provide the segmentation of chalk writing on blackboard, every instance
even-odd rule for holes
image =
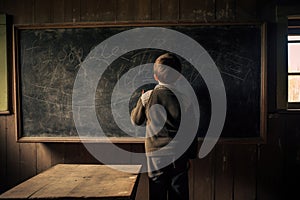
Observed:
[[[62,137],[77,136],[76,130],[73,119],[72,106],[72,93],[75,77],[83,61],[95,46],[111,36],[131,28],[130,26],[118,27],[46,28],[17,29],[18,46],[19,74],[21,93],[21,104],[22,136],[49,137]],[[256,137],[260,136],[261,86],[261,65],[261,25],[242,25],[172,26],[167,27],[187,35],[202,45],[215,62],[222,76],[225,86],[227,97],[227,116],[221,138],[243,138]],[[121,87],[117,84],[124,84],[129,88],[135,88],[134,82],[135,76],[123,77],[123,83],[117,81],[131,69],[142,64],[151,63],[164,51],[157,49],[140,49],[123,55],[115,60],[105,71],[98,84],[95,100],[97,115],[102,128],[108,136],[119,137],[129,137],[115,123],[110,109],[112,92],[115,87]],[[191,84],[197,95],[199,103],[201,119],[199,131],[199,136],[203,137],[208,127],[210,116],[210,99],[208,90],[201,76],[186,59],[180,58],[183,65],[183,74]],[[139,97],[141,89],[147,90],[153,88],[153,84],[149,84],[137,89],[133,94],[125,94],[131,96],[128,113]],[[108,54],[103,48],[104,57],[113,56],[115,51],[121,50],[117,47]],[[145,73],[146,78],[153,79],[152,74],[147,70],[138,73]],[[164,43],[164,40],[155,40],[154,43]],[[120,93],[119,103],[122,103],[122,94]],[[94,54],[96,63],[98,56]]]

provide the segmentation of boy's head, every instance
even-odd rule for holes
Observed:
[[[167,84],[175,82],[178,78],[182,69],[181,63],[179,59],[175,55],[170,53],[167,53],[162,55],[157,58],[154,64],[154,76],[156,80]]]

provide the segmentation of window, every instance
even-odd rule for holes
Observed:
[[[288,107],[291,108],[300,108],[300,20],[289,20],[288,37],[288,90]]]

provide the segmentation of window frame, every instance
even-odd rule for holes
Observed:
[[[296,43],[300,44],[300,39],[298,40],[290,40],[289,41],[288,36],[300,36],[300,18],[290,18],[288,19],[288,23],[287,40],[287,95],[287,105],[288,109],[300,109],[300,100],[297,102],[290,102],[288,98],[289,96],[289,77],[294,76],[300,76],[300,71],[298,72],[289,72],[288,65],[289,60],[288,56],[288,52],[289,48],[288,49],[288,44],[292,43]]]

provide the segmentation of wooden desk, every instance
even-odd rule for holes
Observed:
[[[138,184],[139,174],[141,167],[140,165],[113,165],[125,169],[131,169],[132,173],[127,173],[116,170],[104,165],[87,165],[65,164],[59,164],[43,172],[20,184],[8,191],[0,195],[0,199],[76,199],[109,199],[128,200],[135,199],[136,190]]]

